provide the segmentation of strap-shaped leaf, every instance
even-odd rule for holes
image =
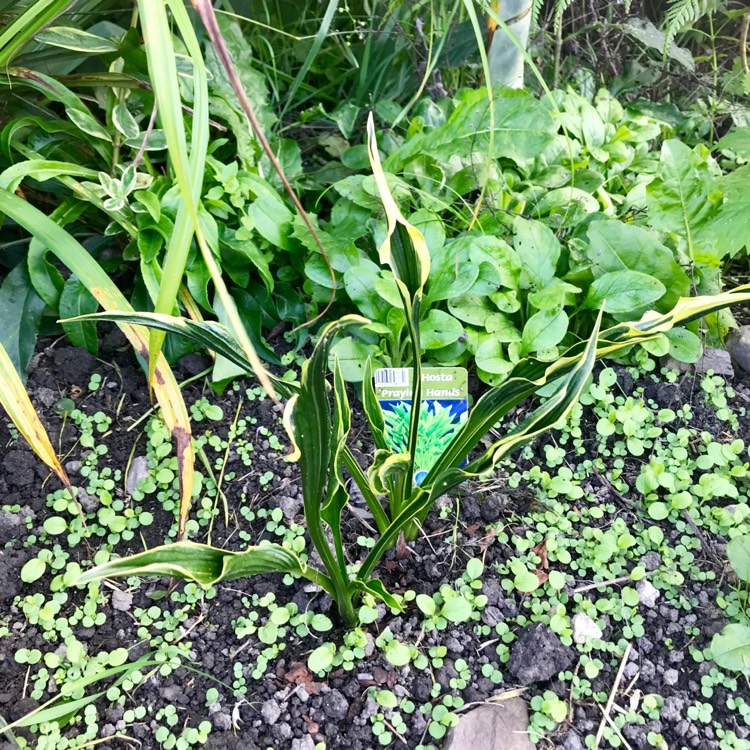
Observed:
[[[20,433],[24,437],[38,457],[51,469],[72,493],[71,485],[50,441],[46,431],[42,424],[23,384],[13,364],[4,347],[0,343],[0,403],[6,411]]]
[[[513,450],[552,428],[567,416],[580,397],[597,358],[597,342],[602,315],[600,311],[595,327],[585,349],[573,368],[560,382],[555,392],[541,405],[530,414],[520,425],[496,442],[479,457],[471,462],[464,468],[453,467],[437,476],[430,490],[431,502],[469,478],[485,475],[492,471],[501,459]]]
[[[351,583],[355,589],[370,594],[379,600],[385,603],[388,607],[399,611],[403,611],[403,607],[394,596],[389,593],[380,579],[375,578],[371,578],[365,582],[358,578]]]
[[[409,299],[420,293],[428,280],[430,268],[430,257],[424,236],[419,230],[406,220],[394,199],[387,182],[386,176],[383,170],[376,139],[373,114],[369,114],[367,127],[369,159],[378,191],[385,210],[387,225],[387,234],[379,250],[380,263],[390,265],[397,279],[406,287]],[[410,242],[392,242],[398,224],[406,231]]]
[[[334,596],[340,608],[350,601],[348,577],[331,550],[323,529],[322,520],[322,509],[326,501],[331,463],[335,445],[332,439],[333,428],[326,378],[330,350],[336,335],[344,328],[351,325],[366,325],[370,321],[359,316],[349,315],[329,324],[322,331],[311,356],[302,366],[299,391],[290,401],[285,414],[285,424],[295,447],[295,455],[299,460],[304,509],[308,532],[332,580],[335,590]],[[332,480],[330,489],[335,490],[336,482]]]
[[[118,323],[137,324],[183,336],[203,348],[211,350],[231,361],[251,375],[255,373],[254,367],[230,331],[218,322],[210,321],[194,321],[183,317],[143,312],[119,312],[115,311],[76,317],[63,322],[83,320],[106,320]],[[288,398],[298,391],[298,384],[287,381],[268,374],[277,392],[284,397]]]
[[[326,500],[321,511],[322,518],[328,524],[333,536],[337,562],[343,578],[347,577],[347,564],[343,546],[341,527],[341,514],[349,499],[349,494],[346,489],[343,474],[343,454],[351,426],[351,416],[345,383],[338,359],[335,357],[333,370],[334,380],[334,393],[332,442],[331,459]]]
[[[14,194],[0,189],[0,212],[9,216],[54,253],[60,260],[87,288],[105,310],[133,311],[128,301],[96,261],[77,240],[43,213]],[[190,422],[180,389],[165,358],[160,355],[156,365],[156,383],[155,392],[166,425],[174,437],[180,477],[180,534],[184,532],[194,481],[194,457],[191,441]],[[123,322],[120,327],[137,353],[148,360],[148,334],[142,327]]]
[[[381,408],[376,396],[373,384],[373,367],[372,358],[368,357],[363,371],[362,392],[362,400],[364,413],[367,420],[376,449],[386,450],[388,447],[385,436],[385,419]]]
[[[231,580],[254,575],[273,572],[290,573],[313,579],[320,583],[321,574],[302,563],[294,553],[278,544],[266,544],[250,547],[240,553],[188,541],[183,541],[153,548],[141,553],[102,564],[82,573],[73,585],[82,584],[107,578],[135,575],[158,575],[176,577],[192,581],[205,588],[224,580]],[[323,587],[330,591],[330,582]]]

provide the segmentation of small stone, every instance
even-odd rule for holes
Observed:
[[[291,746],[291,750],[315,750],[315,743],[311,736],[308,735],[301,739],[292,739]]]
[[[562,746],[564,750],[585,750],[585,747],[582,742],[579,734],[575,731],[571,731],[565,738]]]
[[[183,692],[183,687],[180,685],[172,685],[161,688],[160,693],[163,698],[169,702],[173,702],[177,700],[177,698],[181,696]]]
[[[212,725],[215,730],[224,732],[228,732],[232,730],[232,719],[229,714],[222,712],[218,712],[211,716]]]
[[[112,590],[112,596],[111,600],[113,608],[119,611],[127,612],[132,608],[133,596],[131,593],[117,589]]]
[[[746,372],[750,372],[750,325],[745,325],[736,330],[732,331],[726,336],[725,345],[730,356],[735,365]]]
[[[75,475],[79,473],[82,467],[82,462],[77,460],[73,460],[66,463],[64,467],[66,471],[69,475]]]
[[[338,689],[332,689],[322,697],[322,701],[321,706],[323,711],[328,719],[334,721],[341,721],[346,718],[349,708],[349,703],[343,694]]]
[[[583,612],[579,612],[572,618],[571,622],[573,633],[573,638],[576,643],[583,644],[588,640],[601,638],[603,634],[602,630],[595,621]]]
[[[541,623],[536,623],[525,628],[516,642],[513,646],[507,666],[510,673],[523,685],[547,681],[566,669],[573,663],[574,657],[573,651],[562,643],[559,637],[548,627]]]
[[[148,476],[149,472],[147,460],[146,456],[137,456],[132,461],[125,482],[125,491],[127,495],[132,495],[138,489],[138,485],[140,481]]]
[[[281,496],[278,500],[278,504],[281,509],[286,520],[291,521],[298,515],[302,508],[302,499],[300,498],[288,496]]]
[[[276,700],[268,700],[263,705],[260,713],[267,725],[274,725],[278,720],[281,714],[281,708]]]
[[[59,397],[52,389],[45,387],[39,387],[34,393],[35,398],[45,407],[48,408],[52,406],[57,401]]]
[[[93,513],[97,511],[100,505],[99,497],[89,494],[84,488],[78,487],[76,491],[76,499],[85,513]]]
[[[498,748],[505,750],[535,750],[529,738],[528,712],[525,702],[519,698],[509,699],[485,704],[461,716],[458,725],[450,731],[445,746],[445,750],[488,750]]]
[[[663,677],[664,683],[667,685],[672,686],[676,685],[679,679],[679,672],[675,669],[669,669],[664,672]]]
[[[677,361],[671,357],[666,358],[663,362],[663,366],[667,368],[685,372],[689,371],[694,368],[695,373],[704,373],[711,370],[714,374],[732,378],[734,377],[734,370],[732,364],[732,359],[729,352],[721,349],[706,347],[703,356],[693,365]]]
[[[660,593],[648,580],[644,579],[637,583],[636,588],[640,598],[640,602],[645,606],[652,609],[655,605],[657,600],[660,596]]]

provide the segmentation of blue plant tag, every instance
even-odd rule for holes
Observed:
[[[427,367],[421,369],[422,385],[418,438],[416,449],[414,478],[418,485],[422,482],[467,418],[468,412],[468,376],[466,368],[454,367]],[[395,453],[406,453],[407,449],[413,394],[412,386],[413,368],[379,368],[374,374],[375,393],[384,415],[386,440],[390,449]]]

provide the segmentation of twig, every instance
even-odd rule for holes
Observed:
[[[326,314],[335,300],[337,284],[334,270],[318,234],[292,186],[289,182],[282,167],[267,140],[248,97],[220,30],[213,6],[209,0],[191,0],[192,4],[199,16],[222,64],[242,108],[261,146],[279,177],[287,193],[310,233],[328,268],[333,285],[330,299],[325,308],[315,317],[293,330],[298,330],[302,327],[311,325]]]
[[[576,588],[572,593],[582,593],[591,590],[604,587],[610,585],[614,585],[631,581],[632,579],[630,575],[627,575],[613,579],[597,582]],[[644,578],[651,575],[656,571],[649,571],[644,574]]]
[[[627,645],[611,691],[605,708],[602,709],[603,717],[597,732],[595,739],[595,750],[598,750],[605,726],[608,723],[613,726],[609,714],[613,703],[627,663],[633,645],[629,642]],[[629,747],[615,725],[615,730],[628,748]]]
[[[596,703],[603,715],[602,724],[600,728],[602,732],[605,720],[607,722],[619,738],[627,750],[632,750],[632,748],[626,740],[617,726],[612,720],[599,703]],[[599,744],[599,739],[597,739],[595,747],[598,748]]]
[[[683,516],[699,539],[702,549],[706,551],[716,565],[722,568],[723,564],[711,547],[708,543],[706,538],[701,529],[697,525],[687,509],[683,509]]]
[[[748,56],[747,52],[748,40],[748,34],[750,30],[750,12],[746,12],[743,18],[743,20],[740,37],[740,58],[743,70],[746,73],[750,73],[750,67],[748,64]]]

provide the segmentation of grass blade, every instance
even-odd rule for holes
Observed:
[[[8,215],[54,253],[60,260],[86,287],[105,310],[116,310],[133,311],[128,301],[96,261],[77,240],[43,213],[20,198],[7,190],[0,190],[0,213]],[[154,391],[162,411],[162,416],[175,441],[180,477],[180,510],[179,533],[183,536],[194,483],[194,457],[191,441],[189,416],[178,385],[166,360],[161,354],[155,367],[156,385]],[[120,327],[136,351],[144,360],[148,362],[148,332],[141,327],[123,323]]]

